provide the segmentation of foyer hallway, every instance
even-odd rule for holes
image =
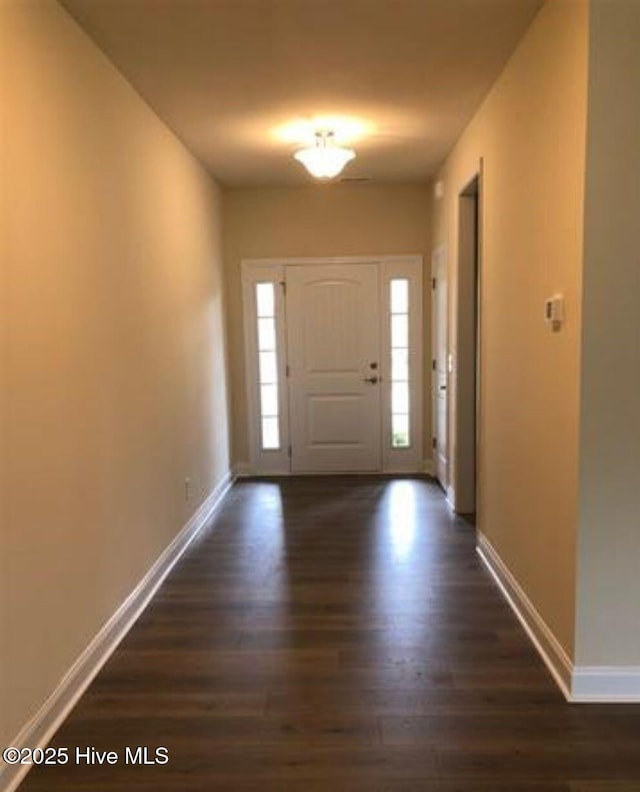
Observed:
[[[124,753],[124,746],[168,747],[169,764],[152,766],[67,766],[34,768],[21,787],[21,792],[56,791],[191,792],[195,790],[302,792],[634,792],[640,791],[640,707],[567,705],[477,557],[473,527],[451,514],[438,487],[429,480],[364,477],[312,477],[240,482],[234,486],[210,528],[198,538],[51,743],[66,747],[87,746]]]

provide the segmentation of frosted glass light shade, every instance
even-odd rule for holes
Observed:
[[[349,161],[353,160],[357,154],[351,149],[334,145],[330,135],[317,135],[317,141],[316,146],[303,149],[295,152],[294,158],[302,164],[313,177],[321,179],[329,179],[338,175]]]

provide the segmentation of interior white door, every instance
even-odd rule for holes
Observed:
[[[432,266],[433,285],[432,296],[432,309],[433,357],[435,364],[432,381],[433,417],[435,446],[434,453],[435,474],[444,489],[448,487],[448,393],[448,289],[446,251],[443,246],[434,252]]]
[[[380,405],[380,339],[378,266],[374,264],[290,266],[286,268],[286,297],[291,458],[291,472],[324,472],[377,471],[381,468]]]

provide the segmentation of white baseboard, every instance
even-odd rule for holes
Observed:
[[[249,463],[241,462],[233,465],[233,474],[235,478],[254,477],[256,478],[278,476],[307,475],[312,476],[343,475],[339,472],[326,472],[302,473],[293,474],[289,471],[269,470],[271,471],[258,471]],[[431,459],[427,459],[422,461],[422,469],[417,469],[411,466],[404,467],[395,467],[376,472],[351,473],[345,472],[344,475],[371,475],[418,474],[434,475],[434,467]]]
[[[423,472],[427,475],[432,477],[435,476],[435,466],[434,462],[432,458],[428,458],[423,460]]]
[[[236,478],[252,476],[254,475],[253,468],[251,464],[247,462],[239,462],[234,465],[232,469],[233,476]]]
[[[546,665],[567,700],[571,702],[571,687],[573,664],[563,648],[502,559],[486,537],[478,531],[477,552],[494,579]]]
[[[546,623],[486,536],[479,532],[478,537],[477,551],[489,571],[534,645],[567,700],[572,703],[640,703],[640,666],[575,666]]]
[[[44,748],[82,695],[138,618],[167,576],[191,543],[208,523],[233,483],[233,476],[228,472],[201,505],[144,576],[137,586],[109,619],[74,663],[36,714],[23,728],[10,744],[15,747]],[[31,765],[7,765],[3,763],[0,767],[0,791],[5,792],[15,792]]]
[[[452,510],[455,511],[455,491],[451,485],[447,485],[445,488],[445,496],[448,503]]]
[[[640,666],[575,666],[573,673],[572,688],[572,701],[579,703],[640,703]]]
[[[288,477],[292,475],[291,471],[287,469],[256,469],[251,463],[245,462],[241,462],[234,465],[232,470],[234,478],[261,478]]]

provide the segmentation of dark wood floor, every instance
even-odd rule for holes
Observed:
[[[197,541],[60,730],[54,746],[90,746],[123,754],[125,746],[168,747],[170,760],[165,766],[67,766],[34,768],[20,789],[24,792],[65,790],[175,792],[199,790],[305,792],[553,792],[640,792],[640,707],[567,705],[476,556],[473,527],[451,515],[437,486],[425,480],[326,477],[243,483],[234,486],[212,528]]]

